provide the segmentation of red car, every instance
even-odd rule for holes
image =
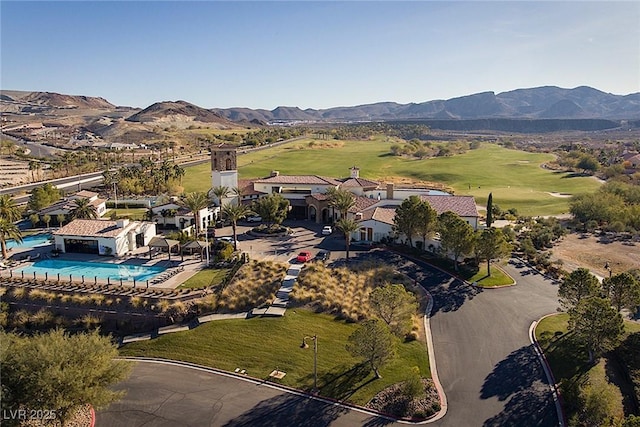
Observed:
[[[311,260],[312,256],[310,252],[308,251],[301,251],[296,258],[297,262],[303,263],[308,261]]]

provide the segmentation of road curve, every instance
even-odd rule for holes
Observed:
[[[507,272],[517,279],[517,286],[502,289],[484,290],[473,288],[421,263],[414,263],[385,251],[381,254],[375,252],[361,256],[383,256],[385,261],[394,263],[399,270],[418,280],[434,297],[434,306],[430,323],[439,377],[447,397],[448,409],[445,417],[429,425],[450,427],[554,426],[558,424],[554,403],[540,363],[528,338],[528,330],[530,323],[557,308],[557,286],[525,267],[506,266]],[[214,425],[220,426],[258,425],[351,426],[359,425],[380,426],[395,423],[363,413],[232,378],[192,370],[182,367],[155,367],[138,363],[131,378],[118,386],[128,392],[124,400],[113,404],[106,410],[98,412],[98,426]]]

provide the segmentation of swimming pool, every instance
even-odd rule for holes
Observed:
[[[7,249],[19,248],[29,248],[33,247],[47,244],[51,244],[50,240],[52,236],[50,233],[40,234],[25,236],[23,238],[23,243],[18,243],[13,239],[9,239],[6,241],[7,245]]]
[[[35,272],[39,276],[44,276],[46,272],[50,278],[54,277],[59,273],[61,277],[68,278],[70,274],[75,280],[79,280],[84,274],[85,280],[90,280],[96,277],[99,279],[117,281],[121,279],[124,281],[143,281],[149,280],[167,269],[163,267],[156,267],[88,262],[53,259],[47,259],[45,260],[40,260],[29,266],[14,270],[18,272],[23,271],[25,275],[31,275]]]

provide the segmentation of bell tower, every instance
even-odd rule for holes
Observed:
[[[237,157],[237,151],[235,146],[222,144],[211,147],[211,159],[212,181],[212,186],[215,187],[223,186],[227,187],[230,191],[234,188],[238,186]]]

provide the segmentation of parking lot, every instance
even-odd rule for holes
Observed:
[[[294,234],[281,237],[255,237],[246,233],[257,225],[244,222],[238,223],[237,232],[238,248],[243,251],[249,253],[250,257],[256,259],[270,259],[284,262],[291,261],[302,250],[309,250],[314,258],[320,250],[329,251],[331,261],[345,256],[345,240],[343,234],[335,229],[331,235],[322,235],[323,225],[304,220],[298,221],[285,221],[283,225],[290,227]],[[232,227],[216,228],[216,238],[228,236],[232,237]]]

